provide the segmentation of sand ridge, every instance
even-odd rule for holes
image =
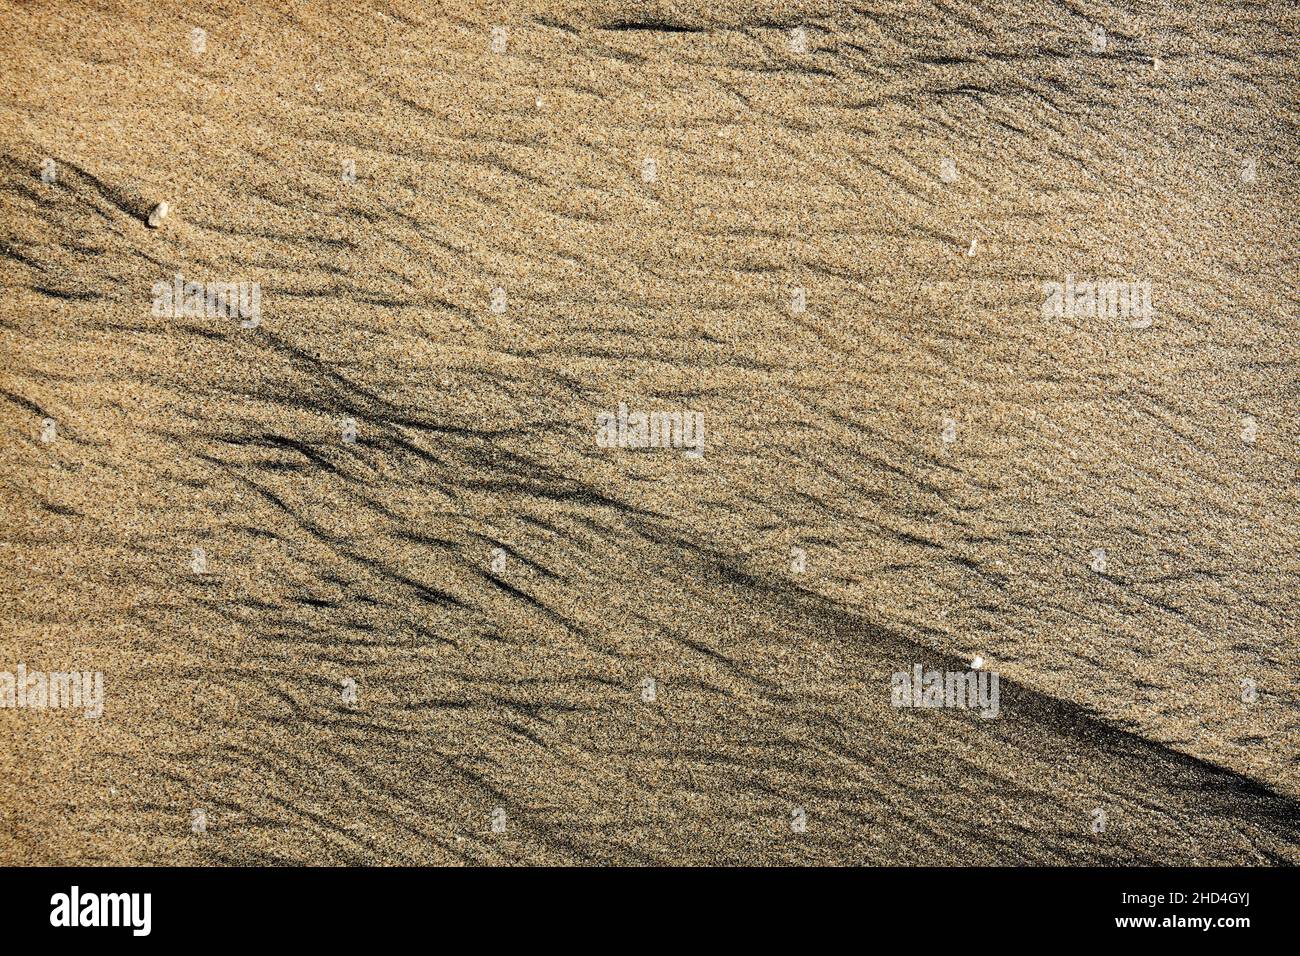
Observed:
[[[1290,617],[1296,567],[1294,30],[1283,6],[932,5],[567,3],[486,6],[239,4],[6,5],[0,240],[9,305],[0,328],[0,412],[6,502],[1,666],[102,671],[105,716],[0,711],[0,860],[9,863],[900,863],[1295,862],[1300,639]],[[913,666],[964,669],[977,654],[1001,675],[1000,717],[891,707],[890,675]],[[701,413],[705,453],[599,448],[595,416],[620,406]],[[1111,315],[1044,316],[1043,282],[1149,280],[1156,317],[1147,328]],[[179,276],[196,283],[258,283],[260,315],[156,314],[154,288]]]

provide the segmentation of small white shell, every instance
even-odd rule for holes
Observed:
[[[163,201],[158,204],[151,212],[146,223],[152,228],[158,228],[169,213],[169,206],[167,202]]]

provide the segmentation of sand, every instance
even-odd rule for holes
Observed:
[[[1300,854],[1300,639],[1292,615],[1297,586],[1296,84],[1293,11],[1273,0],[1255,5],[713,3],[378,4],[4,4],[0,241],[8,306],[0,314],[1,668],[102,673],[105,712],[0,707],[0,864],[657,864],[1298,863]],[[969,669],[975,657],[1001,681],[999,714],[892,706],[892,674]],[[620,409],[701,413],[704,452],[599,447],[596,416]],[[1050,282],[1148,282],[1153,316],[1044,311]],[[257,283],[257,315],[189,314],[158,300],[179,273],[187,283]]]

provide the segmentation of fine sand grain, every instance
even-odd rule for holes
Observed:
[[[0,670],[102,672],[105,712],[0,708],[0,864],[1300,863],[1300,635],[1292,618],[1297,592],[1297,20],[1292,3],[682,3],[0,3],[0,495]],[[912,669],[965,670],[976,656],[1000,678],[1000,713],[893,707],[890,675]],[[599,447],[596,416],[619,408],[702,412],[704,452]],[[1044,314],[1045,282],[1149,281],[1153,315]],[[157,307],[175,278],[232,285],[243,312],[199,315]]]

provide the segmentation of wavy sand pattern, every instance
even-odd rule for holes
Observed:
[[[0,98],[1,424],[0,667],[102,672],[104,715],[0,708],[0,863],[1300,863],[1300,634],[1297,630],[1296,18],[1289,4],[935,3],[593,2],[331,5],[267,3],[3,3]],[[891,706],[891,674],[913,668],[964,669],[977,654],[1001,679],[1000,715]],[[619,407],[703,412],[705,454],[598,447],[594,418]],[[1150,281],[1155,318],[1043,314],[1044,285],[1071,276]],[[186,281],[258,283],[261,322],[155,309],[155,285]]]

